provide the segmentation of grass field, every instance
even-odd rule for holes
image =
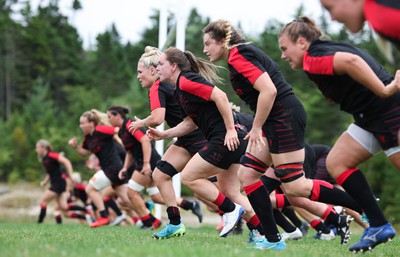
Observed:
[[[212,257],[216,256],[225,257],[237,256],[244,257],[269,256],[307,257],[312,256],[357,256],[349,251],[347,246],[341,246],[337,237],[334,241],[322,241],[313,239],[312,235],[297,241],[287,241],[288,249],[284,251],[258,250],[252,249],[247,242],[247,230],[241,235],[232,235],[225,238],[219,238],[215,228],[210,226],[191,227],[187,225],[187,234],[183,237],[164,240],[156,240],[151,238],[153,231],[143,231],[135,227],[103,227],[92,229],[80,224],[68,224],[58,225],[54,224],[18,223],[2,222],[0,226],[0,257],[7,257],[86,256],[106,256],[115,257],[119,256],[140,257],[160,256],[165,257],[184,257],[201,256]],[[400,240],[396,237],[392,242],[380,245],[373,251],[358,256],[400,256]],[[350,244],[356,242],[361,235],[361,230],[353,232]]]

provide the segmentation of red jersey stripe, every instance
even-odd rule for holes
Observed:
[[[111,126],[103,125],[98,125],[95,130],[98,132],[105,134],[113,135],[115,132],[115,128]]]
[[[245,77],[254,85],[255,82],[264,72],[252,63],[250,62],[246,59],[238,52],[238,48],[236,47],[231,50],[228,62],[240,73]]]
[[[205,84],[199,83],[189,80],[185,77],[181,76],[179,80],[180,80],[179,84],[181,90],[189,93],[199,97],[208,101],[210,99],[212,91],[213,91],[213,87],[207,86]]]
[[[150,109],[152,111],[156,109],[161,107],[161,105],[159,97],[159,92],[158,92],[160,84],[160,80],[157,80],[150,89],[149,91]]]
[[[49,157],[54,159],[57,160],[58,160],[59,156],[59,153],[53,152],[49,152],[48,155]]]
[[[312,74],[317,74],[332,75],[334,74],[333,61],[334,55],[324,56],[318,57],[314,56],[310,56],[309,57],[308,52],[306,52],[303,59],[303,70]]]

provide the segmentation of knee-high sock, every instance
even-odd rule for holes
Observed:
[[[42,223],[46,215],[47,207],[46,205],[41,205],[41,208],[38,220],[38,223]]]
[[[294,232],[296,229],[296,227],[286,219],[286,218],[282,213],[282,212],[276,209],[274,209],[273,212],[275,220],[278,226],[279,225],[285,232],[289,233]]]
[[[117,205],[115,201],[111,198],[106,198],[105,200],[104,198],[104,203],[107,209],[108,207],[110,208],[115,212],[117,216],[123,215],[122,214],[122,213],[120,209]]]
[[[281,238],[278,230],[276,224],[273,214],[273,209],[270,200],[268,192],[261,181],[260,179],[259,181],[251,185],[245,186],[244,189],[247,196],[263,227],[264,228],[265,236],[270,242],[278,242]]]
[[[365,212],[369,220],[371,226],[379,226],[383,225],[387,223],[387,221],[379,207],[375,197],[363,173],[357,168],[353,168],[348,170],[344,172],[336,179],[339,185],[341,185],[360,205]]]
[[[359,213],[362,213],[362,209],[360,205],[346,192],[335,187],[331,184],[325,181],[321,180],[313,180],[313,188],[309,198],[314,201],[317,201],[329,204],[337,205],[349,208]]]
[[[262,182],[266,188],[268,192],[272,192],[280,186],[281,184],[280,180],[273,179],[264,175],[260,177],[260,178]]]
[[[302,223],[302,222],[296,214],[294,210],[293,209],[289,207],[286,207],[282,209],[282,213],[297,227],[301,227]]]

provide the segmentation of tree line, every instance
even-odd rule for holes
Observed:
[[[94,46],[90,49],[85,49],[77,30],[60,11],[58,0],[50,0],[47,5],[40,5],[34,11],[29,1],[15,0],[0,0],[0,151],[0,181],[10,183],[23,181],[36,182],[45,175],[42,166],[38,161],[34,150],[37,139],[44,138],[50,141],[55,151],[64,153],[73,163],[75,170],[80,171],[84,177],[90,177],[90,171],[85,168],[84,161],[67,144],[69,138],[75,136],[82,138],[82,134],[79,128],[79,117],[85,111],[94,108],[104,112],[110,105],[116,104],[129,107],[132,115],[143,117],[149,114],[147,91],[141,88],[136,72],[137,62],[147,45],[158,46],[159,11],[155,9],[149,19],[149,27],[143,30],[141,38],[138,42],[122,43],[118,30],[112,25],[102,33],[98,34]],[[270,19],[265,25],[263,31],[258,35],[250,34],[252,31],[243,31],[249,41],[253,42],[261,48],[275,61],[279,64],[284,75],[304,105],[307,112],[306,142],[324,144],[331,146],[352,120],[351,116],[340,111],[337,106],[328,102],[302,72],[293,72],[287,63],[281,60],[277,39],[277,33],[284,24],[280,21]],[[396,189],[400,176],[384,155],[380,153],[360,168],[365,172],[374,191],[380,198],[386,214],[393,218],[392,222],[396,222],[400,217],[400,195]],[[331,22],[324,17],[314,17],[310,15],[327,34],[332,39],[348,42],[370,53],[392,74],[399,67],[400,59],[399,51],[394,51],[395,63],[389,63],[381,53],[374,42],[372,32],[367,29],[355,36],[348,33],[345,29],[333,30],[330,27]],[[210,21],[210,17],[203,17],[196,9],[192,9],[189,14],[187,23],[185,48],[199,57],[206,58],[202,52],[203,46],[199,39],[203,37],[202,30]],[[248,107],[243,104],[230,87],[227,71],[222,69],[221,74],[225,79],[225,84],[217,85],[226,92],[230,100],[241,107],[242,111],[249,111]],[[72,0],[71,7],[76,13],[82,8],[79,0]],[[293,17],[308,13],[302,5],[297,10],[293,10]],[[171,14],[168,23],[170,30],[174,25],[174,18]],[[175,46],[174,37],[170,37],[168,45]],[[22,7],[15,11],[17,5]]]

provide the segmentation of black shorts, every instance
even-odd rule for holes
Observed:
[[[142,172],[143,164],[143,160],[141,159],[137,160],[135,160],[129,168],[128,167],[127,176],[130,178],[135,170],[140,172],[141,170]],[[157,162],[162,159],[161,158],[160,155],[156,154],[158,155],[152,155],[150,160],[151,170],[154,170],[156,167]]]
[[[245,153],[247,147],[248,139],[246,141],[239,137],[240,144],[238,148],[234,151],[229,151],[227,147],[223,145],[223,140],[212,140],[208,141],[206,145],[199,151],[199,155],[206,161],[211,164],[219,168],[224,169],[228,169],[232,164],[236,163],[240,163],[241,156]]]
[[[203,137],[201,138],[196,138],[192,137],[192,138],[179,137],[175,143],[173,144],[176,146],[181,147],[188,151],[191,156],[195,155],[198,152],[209,142]]]
[[[327,155],[323,155],[325,156],[322,156],[317,160],[315,168],[315,174],[313,178],[311,179],[316,179],[325,181],[332,184],[337,184],[337,183],[334,178],[330,175],[326,167],[326,159]]]
[[[52,181],[50,186],[49,189],[49,190],[54,192],[58,195],[59,195],[66,191],[66,181],[63,179],[59,179],[56,181]]]
[[[262,129],[267,138],[269,144],[269,148],[271,153],[277,154],[296,151],[304,148],[304,135],[306,123],[306,112],[301,104],[288,107],[282,107],[267,119],[266,123],[263,125]]]
[[[128,180],[131,178],[127,176],[122,180],[118,177],[119,172],[122,168],[122,167],[116,170],[107,169],[109,170],[103,170],[106,176],[111,182],[113,189],[115,186],[119,186],[128,183]]]
[[[399,145],[398,139],[398,135],[400,127],[400,104],[395,102],[387,109],[380,115],[374,115],[374,117],[370,117],[368,114],[360,115],[354,115],[356,125],[373,134],[376,139],[383,150],[387,150],[391,148]]]

